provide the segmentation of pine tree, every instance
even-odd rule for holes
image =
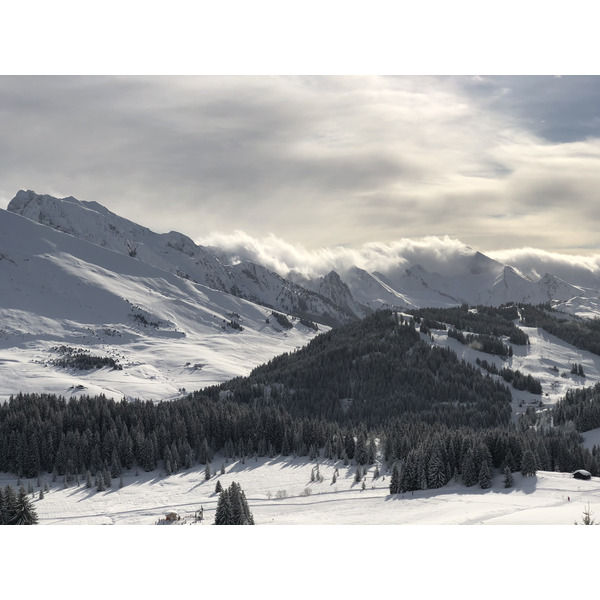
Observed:
[[[487,489],[491,487],[491,483],[492,473],[489,466],[488,462],[484,459],[481,464],[478,476],[478,480],[479,484],[482,489]]]
[[[220,480],[217,480],[217,482],[215,488],[215,492],[216,494],[220,494],[223,490]]]
[[[358,464],[355,475],[354,480],[356,483],[360,482],[362,479],[363,474],[362,473],[361,466],[359,465]]]
[[[536,461],[534,453],[530,448],[524,451],[522,460],[521,465],[521,472],[524,477],[535,476],[537,469]]]
[[[20,486],[13,513],[8,524],[15,525],[31,525],[39,523],[36,511],[32,504],[24,487]]]
[[[428,487],[435,489],[444,486],[447,482],[445,465],[442,459],[440,452],[436,450],[432,455],[429,461],[427,477],[428,481]]]
[[[10,524],[16,512],[17,496],[12,486],[7,484],[4,491],[3,514],[3,524]]]
[[[396,494],[401,492],[400,473],[396,464],[394,464],[389,489],[391,494]]]
[[[377,451],[375,441],[371,438],[368,445],[368,464],[374,464],[375,462]]]
[[[205,480],[209,480],[211,476],[210,464],[207,461],[205,468],[205,475],[204,473]]]
[[[368,463],[369,457],[366,435],[362,431],[357,437],[354,453],[354,459],[358,465],[364,465]]]
[[[510,469],[511,473],[516,471],[517,469],[516,462],[510,449],[511,448],[509,448],[505,456],[504,461],[504,465]]]
[[[115,448],[112,453],[111,468],[110,473],[113,478],[117,478],[121,476],[122,468],[118,453]]]
[[[173,470],[172,466],[173,462],[173,458],[172,455],[171,450],[168,446],[165,448],[163,460],[164,458],[164,463],[165,475],[169,476],[170,475],[172,474]]]
[[[291,453],[291,448],[287,429],[285,429],[282,443],[281,454],[284,456],[289,456]]]
[[[353,459],[355,455],[356,443],[353,435],[354,434],[350,433],[344,437],[344,445],[345,453],[348,459]]]
[[[334,455],[333,450],[333,446],[331,442],[331,439],[328,437],[325,442],[324,453],[325,458],[332,460]]]
[[[215,518],[214,525],[230,525],[232,520],[232,511],[231,504],[229,496],[229,491],[225,489],[221,491],[218,500],[215,514]]]
[[[410,491],[419,489],[418,476],[416,468],[417,461],[416,458],[416,450],[411,449],[402,463],[402,467],[400,473],[400,478],[399,491],[402,492]]]
[[[230,497],[232,515],[230,524],[237,525],[241,525],[245,524],[245,519],[244,510],[242,504],[240,485],[233,481],[229,488],[229,499]]]
[[[254,525],[254,520],[252,514],[249,509],[245,495],[239,484],[233,481],[229,488],[222,490],[218,500],[214,524],[219,525]]]
[[[100,471],[98,471],[95,478],[95,485],[98,492],[101,492],[106,490],[106,488],[103,473]]]
[[[512,473],[510,467],[507,465],[504,470],[504,488],[508,488],[512,487],[514,482],[513,479]]]
[[[140,466],[147,472],[155,470],[157,466],[155,450],[151,434],[144,439],[139,458]]]
[[[112,483],[110,471],[109,472],[108,468],[104,468],[102,474],[104,481],[105,486],[106,488],[110,488],[112,487]]]
[[[171,463],[173,473],[176,473],[179,469],[181,462],[177,446],[173,440],[171,447],[171,454],[172,458]]]
[[[478,473],[475,471],[475,467],[472,455],[472,452],[468,452],[463,461],[462,468],[462,478],[465,485],[469,487],[477,483],[478,477],[477,478]]]

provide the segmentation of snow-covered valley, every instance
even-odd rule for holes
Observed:
[[[454,481],[437,490],[421,490],[395,495],[389,493],[390,473],[380,466],[380,476],[374,480],[374,465],[365,474],[365,489],[354,481],[356,466],[344,466],[342,462],[319,459],[318,469],[324,481],[310,481],[317,462],[301,458],[282,457],[234,460],[217,455],[210,465],[211,477],[206,481],[204,465],[166,476],[159,470],[147,473],[124,472],[121,487],[118,479],[113,480],[112,488],[102,492],[86,487],[84,479],[65,487],[60,478],[53,483],[50,476],[40,477],[41,489],[48,483],[50,491],[40,500],[36,481],[22,480],[26,488],[31,484],[36,497],[33,501],[41,525],[153,525],[171,511],[182,518],[181,524],[213,525],[218,496],[214,491],[218,480],[224,488],[236,480],[243,489],[257,525],[572,525],[580,519],[587,504],[595,515],[600,517],[600,479],[595,477],[588,481],[575,480],[571,474],[539,471],[534,477],[524,477],[519,473],[514,474],[514,487],[506,489],[501,474],[494,476],[491,489],[468,487]],[[0,478],[0,485],[16,485],[17,479],[3,474]],[[194,516],[202,507],[203,521],[195,521]],[[337,468],[338,474],[334,484],[332,479]]]

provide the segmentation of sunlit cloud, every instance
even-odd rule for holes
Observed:
[[[284,277],[295,271],[309,277],[323,276],[333,269],[342,275],[354,266],[372,272],[388,273],[399,270],[403,270],[418,264],[431,271],[442,271],[448,276],[461,269],[461,258],[471,258],[476,251],[458,240],[449,238],[429,237],[417,240],[405,239],[390,243],[373,242],[365,244],[359,248],[350,248],[339,246],[316,249],[308,249],[300,245],[294,245],[272,234],[262,239],[254,238],[242,231],[237,231],[232,234],[223,234],[215,233],[195,241],[201,245],[216,248],[228,255],[232,261],[245,260],[264,264]]]
[[[405,257],[396,240],[435,238],[458,240],[484,252],[510,248],[537,247],[551,252],[587,254],[600,251],[595,225],[600,217],[600,119],[595,115],[600,101],[600,78],[472,77],[291,77],[0,77],[0,200],[5,206],[20,188],[96,201],[123,216],[160,232],[176,230],[195,238],[245,235],[278,252],[266,252],[272,265],[284,271],[302,247],[310,265],[329,264],[346,267],[354,250],[360,260],[386,265]]]

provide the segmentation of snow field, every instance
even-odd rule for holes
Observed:
[[[461,599],[486,597],[506,599],[506,576],[511,590],[546,598],[569,597],[583,582],[570,580],[569,571],[596,572],[595,536],[585,527],[552,527],[580,522],[588,505],[595,519],[600,519],[600,478],[580,482],[565,473],[540,472],[530,479],[514,473],[514,488],[504,489],[501,474],[495,475],[491,489],[467,488],[455,481],[441,488],[393,496],[388,493],[390,473],[380,467],[381,477],[373,481],[373,466],[368,467],[365,490],[354,479],[356,465],[343,466],[342,461],[318,461],[323,482],[310,482],[315,463],[303,458],[246,459],[245,464],[217,457],[211,464],[212,477],[206,481],[204,465],[166,477],[160,471],[123,474],[123,489],[115,478],[111,489],[101,493],[82,484],[65,488],[60,477],[40,501],[37,488],[34,502],[42,527],[4,528],[6,542],[0,556],[20,581],[28,581],[30,564],[19,559],[23,552],[37,552],[36,571],[50,577],[70,564],[69,582],[78,581],[81,585],[68,585],[60,597],[79,597],[90,585],[90,571],[111,572],[120,590],[150,598],[162,598],[202,590],[203,594],[243,589],[253,597],[303,599],[307,596],[363,598],[402,587],[402,595],[424,594],[435,597],[458,593]],[[218,495],[214,491],[218,479],[225,488],[234,480],[242,486],[258,527],[212,528]],[[126,527],[133,525],[152,525],[170,511],[178,512],[184,526],[158,527]],[[0,486],[17,484],[15,477],[0,473]],[[187,526],[202,506],[205,520],[192,527]],[[492,525],[496,527],[444,527],[448,525]],[[118,528],[88,527],[103,524],[126,525]],[[54,528],[42,525],[65,525],[57,536]],[[340,471],[335,485],[331,480],[336,467]]]
[[[37,498],[39,491],[35,481],[31,482],[35,491],[34,503],[41,525],[92,525],[105,524],[128,525],[151,525],[171,510],[190,521],[201,505],[204,509],[203,526],[213,523],[218,496],[214,491],[218,479],[225,488],[233,481],[241,483],[257,525],[461,525],[476,524],[499,525],[571,525],[580,518],[587,504],[600,520],[600,478],[581,482],[564,473],[538,472],[536,477],[525,478],[516,472],[514,488],[503,488],[503,475],[496,473],[490,490],[466,486],[453,481],[442,488],[395,495],[389,495],[390,472],[380,467],[380,478],[373,479],[373,465],[367,469],[364,491],[361,484],[354,481],[357,466],[344,466],[341,461],[320,460],[318,469],[324,480],[310,482],[315,463],[303,458],[246,459],[245,464],[218,457],[211,464],[211,478],[205,481],[205,470],[203,465],[165,477],[160,471],[137,474],[132,471],[123,473],[124,488],[119,489],[119,479],[113,479],[112,488],[104,492],[85,487],[85,477],[78,486],[72,484],[65,488],[61,476],[53,483],[50,475],[41,476],[41,487],[48,483],[51,488],[41,501]],[[15,477],[0,473],[0,485],[18,485]],[[335,483],[331,480],[337,467],[339,474]],[[23,479],[26,490],[30,482]]]

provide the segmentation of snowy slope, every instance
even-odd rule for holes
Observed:
[[[276,355],[303,345],[318,332],[297,322],[291,330],[283,331],[266,322],[270,310],[226,293],[203,286],[120,253],[87,242],[6,211],[0,211],[0,399],[20,391],[66,394],[84,393],[158,400],[178,396],[184,387],[189,391],[249,373],[252,368]],[[91,355],[114,358],[123,370],[106,367],[87,371],[56,367],[51,362],[61,357],[58,349],[61,345],[87,350]],[[243,329],[231,327],[230,323],[240,325]]]
[[[429,335],[421,334],[423,341],[442,347],[447,347],[456,353],[458,357],[475,366],[477,359],[484,360],[489,364],[495,364],[498,370],[507,367],[540,380],[542,387],[542,396],[536,395],[524,390],[517,390],[508,384],[513,398],[513,415],[515,419],[530,406],[538,407],[540,402],[547,406],[553,405],[570,390],[594,385],[600,381],[600,356],[575,347],[540,328],[518,326],[529,336],[530,344],[526,346],[510,344],[506,336],[503,340],[505,344],[512,346],[513,357],[501,357],[488,354],[462,344],[457,340],[449,336],[445,330],[431,329],[432,339]],[[585,377],[570,373],[572,363],[582,364]],[[504,382],[499,375],[490,375],[500,381]],[[483,374],[488,373],[482,369]]]
[[[9,211],[97,245],[134,257],[140,261],[218,290],[226,292],[278,310],[333,324],[345,322],[364,314],[355,314],[349,306],[339,307],[331,300],[286,280],[270,269],[247,261],[228,264],[206,249],[197,245],[189,237],[177,232],[159,234],[115,214],[96,202],[83,202],[71,197],[61,199],[28,191],[20,190],[7,206]]]

